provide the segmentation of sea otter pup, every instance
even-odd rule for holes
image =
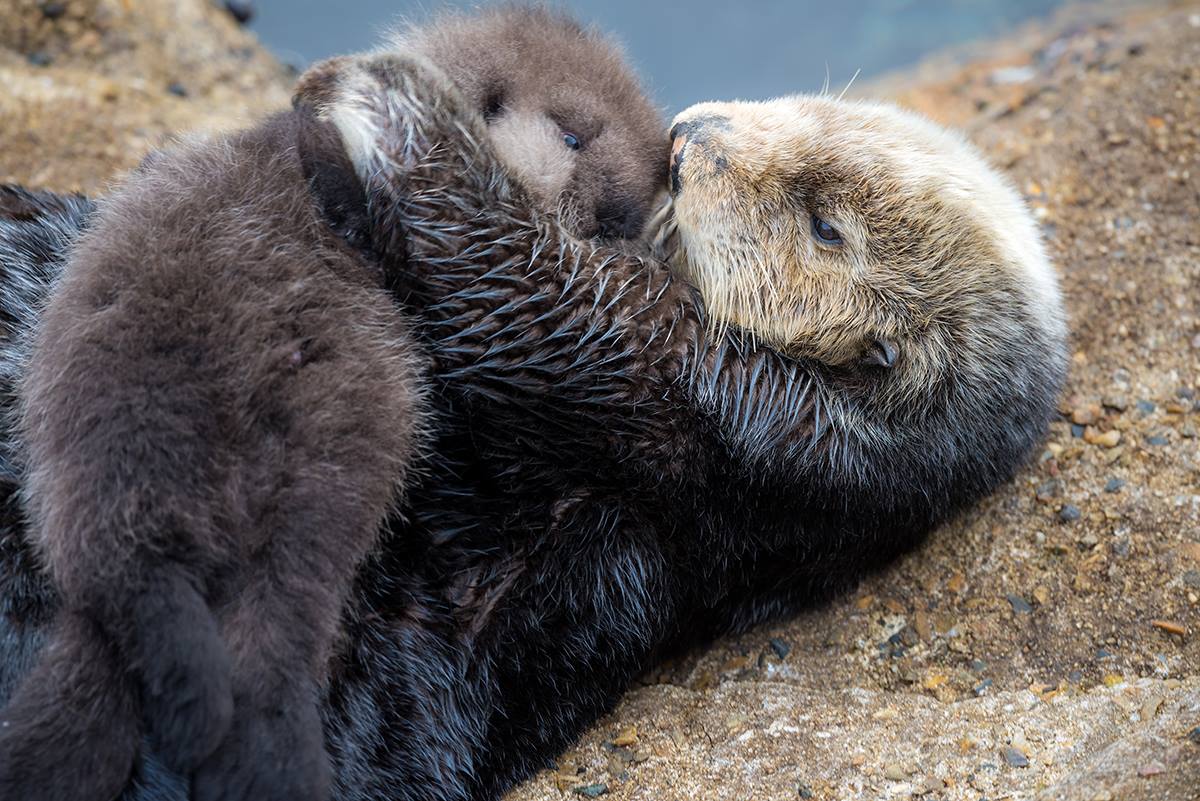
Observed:
[[[142,717],[157,752],[172,769],[193,776],[195,798],[324,798],[329,790],[316,703],[350,582],[418,457],[429,421],[422,356],[357,219],[368,207],[335,132],[316,122],[304,105],[249,131],[156,154],[98,206],[39,322],[21,391],[28,466],[25,476],[36,546],[64,603],[58,629],[41,665],[5,710],[0,749],[1,794],[62,798],[110,798],[126,782]],[[664,127],[611,43],[550,11],[509,8],[410,30],[398,45],[489,87],[470,107],[495,131],[497,158],[519,183],[549,175],[528,188],[528,202],[579,236],[637,233],[666,174]]]
[[[306,86],[324,116],[342,125],[372,198],[371,244],[384,260],[404,258],[420,333],[431,352],[431,379],[443,406],[429,465],[380,551],[362,570],[323,708],[338,801],[492,799],[546,762],[615,701],[634,676],[664,651],[786,612],[911,544],[930,527],[1009,476],[1042,433],[1062,379],[1064,343],[1056,290],[1035,237],[1014,248],[970,211],[975,188],[939,183],[939,173],[877,172],[852,150],[821,151],[800,134],[813,130],[794,100],[771,105],[781,113],[771,128],[739,134],[759,137],[762,153],[693,148],[678,159],[677,202],[695,204],[677,223],[690,253],[708,253],[698,270],[730,266],[744,299],[770,290],[756,270],[785,263],[784,278],[804,276],[810,238],[845,239],[835,222],[856,221],[868,236],[890,229],[898,239],[849,254],[855,270],[878,251],[958,263],[966,306],[860,332],[830,363],[754,344],[785,327],[741,330],[732,309],[715,321],[692,288],[657,263],[577,240],[528,205],[488,149],[484,125],[434,70],[402,59],[337,64]],[[852,184],[899,226],[884,228],[812,200]],[[915,384],[907,371],[928,330],[952,345],[932,383]],[[124,799],[182,799],[185,791],[144,761]],[[731,181],[773,168],[803,180],[813,193],[754,192]],[[965,239],[935,246],[944,231],[926,226],[962,204]],[[927,290],[918,278],[936,265],[912,261],[892,277],[917,302]],[[970,385],[956,371],[978,374],[995,352],[1007,380]],[[1026,221],[1016,193],[1001,184],[992,199]],[[740,243],[748,231],[777,248],[754,259]],[[731,228],[692,229],[707,207]],[[854,127],[857,108],[833,103],[827,111]],[[1050,296],[1035,297],[1030,274],[1046,275]],[[975,153],[964,148],[957,156],[991,176]],[[724,168],[731,183],[704,182]]]

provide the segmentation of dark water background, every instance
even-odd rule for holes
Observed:
[[[999,35],[1026,21],[1046,18],[1063,0],[749,0],[745,2],[670,3],[653,0],[563,0],[558,4],[615,35],[626,47],[658,103],[672,112],[704,99],[761,98],[822,88],[828,67],[831,86],[838,91],[861,69],[860,80],[914,62],[924,55],[949,46]],[[445,6],[476,7],[480,2],[374,0],[256,0],[257,15],[250,26],[281,58],[298,66],[329,55],[364,49],[376,43],[382,31],[402,17],[419,19]]]

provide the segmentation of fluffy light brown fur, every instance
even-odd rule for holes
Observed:
[[[790,353],[837,365],[903,360],[901,374],[912,390],[953,374],[964,361],[1001,371],[1010,359],[1038,359],[1061,364],[1062,350],[1041,352],[1039,342],[1062,342],[1066,328],[1056,279],[1031,216],[1016,191],[962,138],[917,116],[885,104],[843,101],[821,96],[796,96],[765,102],[702,103],[677,115],[673,129],[673,206],[679,245],[672,264],[702,290],[712,322],[735,325]],[[814,231],[814,218],[824,221],[840,235],[841,244],[825,243]],[[1027,342],[1031,350],[1013,353],[1013,343]],[[1042,336],[1020,336],[1024,325]]]

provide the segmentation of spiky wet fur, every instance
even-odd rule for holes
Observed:
[[[895,375],[789,356],[750,343],[732,328],[715,340],[695,294],[659,265],[579,242],[528,206],[483,145],[483,132],[442,81],[418,63],[379,60],[330,69],[322,97],[331,119],[353,103],[352,119],[374,123],[355,140],[373,145],[359,164],[371,188],[375,246],[386,259],[402,247],[412,269],[393,274],[394,285],[418,308],[441,412],[428,479],[412,491],[405,522],[393,521],[384,544],[362,571],[324,703],[327,739],[337,799],[491,799],[547,761],[615,701],[634,676],[661,654],[724,631],[741,629],[821,596],[915,542],[924,532],[1010,475],[1042,433],[1061,379],[1060,364],[1016,359],[1013,377],[969,387],[952,376],[921,389]],[[178,798],[167,781],[147,767],[126,799]],[[1013,346],[1060,348],[1052,333],[1018,331]]]

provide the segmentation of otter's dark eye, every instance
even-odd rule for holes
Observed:
[[[824,244],[833,245],[839,245],[843,244],[843,239],[837,230],[827,222],[814,214],[811,219],[812,229],[814,235],[818,240]]]
[[[582,144],[577,136],[569,132],[564,131],[562,134],[562,138],[565,145],[572,150],[578,150],[581,148]]]

